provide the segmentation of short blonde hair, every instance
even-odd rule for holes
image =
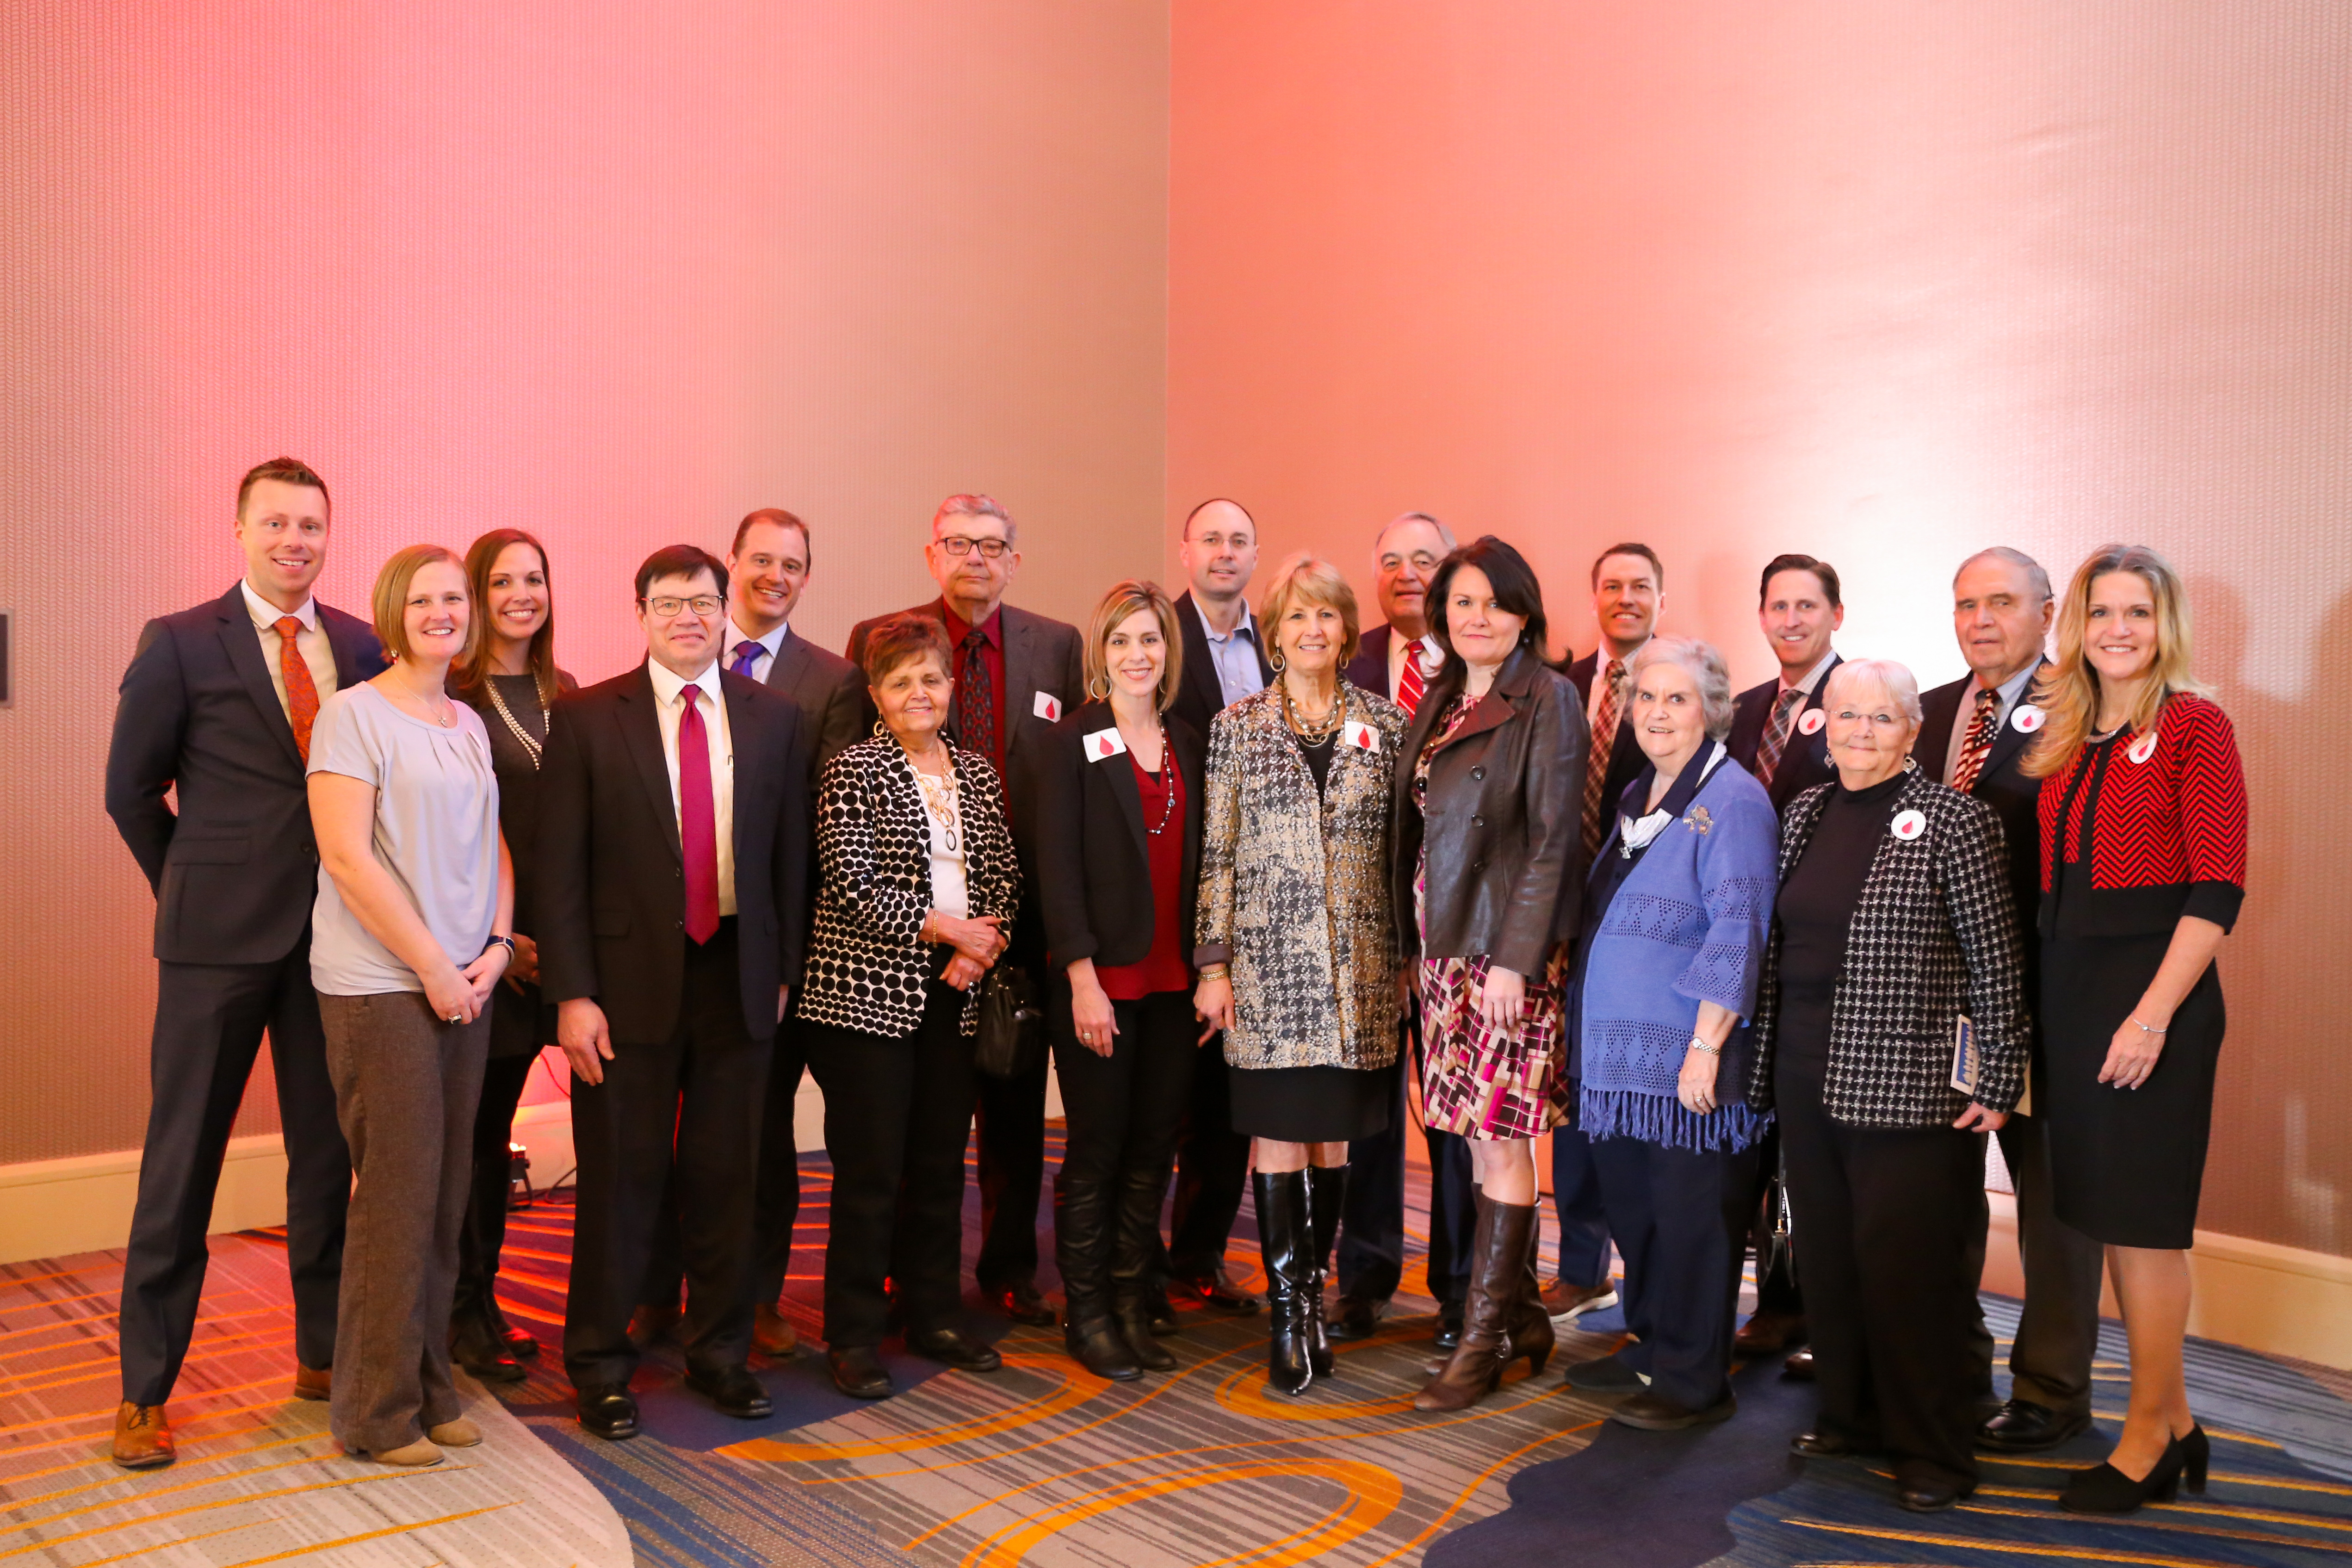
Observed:
[[[1259,622],[1270,658],[1278,656],[1280,624],[1296,601],[1332,607],[1339,613],[1343,626],[1343,644],[1336,661],[1341,669],[1354,658],[1360,643],[1358,603],[1350,585],[1331,563],[1303,550],[1285,559],[1276,569],[1265,590],[1259,610]]]
[[[385,562],[375,584],[372,604],[373,628],[378,638],[394,659],[413,658],[415,650],[408,642],[404,620],[405,601],[416,575],[425,565],[438,562],[453,565],[466,581],[469,613],[466,640],[453,660],[453,668],[461,668],[472,656],[484,633],[471,585],[462,559],[440,545],[416,544],[397,552]]]
[[[1156,690],[1156,706],[1163,711],[1174,702],[1181,679],[1182,640],[1172,603],[1159,584],[1129,578],[1114,585],[1099,603],[1090,621],[1084,651],[1084,679],[1087,696],[1096,698],[1098,685],[1104,700],[1108,699],[1110,671],[1106,645],[1111,633],[1139,611],[1150,610],[1162,634],[1165,655],[1163,668]]]

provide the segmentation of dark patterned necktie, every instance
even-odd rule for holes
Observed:
[[[950,707],[950,720],[961,745],[993,758],[997,755],[995,701],[984,651],[986,640],[981,630],[975,626],[962,638],[957,682]]]
[[[1791,731],[1796,711],[1806,696],[1801,688],[1790,687],[1780,692],[1759,747],[1757,774],[1759,782],[1769,788],[1773,780]]]
[[[1975,709],[1961,755],[1954,771],[1950,787],[1963,794],[1969,793],[1980,773],[1998,731],[2000,695],[1997,689],[1979,689],[1975,698]]]
[[[1582,813],[1583,846],[1588,860],[1596,853],[1603,838],[1606,816],[1604,795],[1619,716],[1620,683],[1626,668],[1622,660],[1612,658],[1601,678],[1603,683],[1588,751],[1588,772],[1583,792]]]

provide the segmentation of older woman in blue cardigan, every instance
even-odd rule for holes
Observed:
[[[1590,1139],[1610,1228],[1626,1259],[1626,1325],[1638,1339],[1613,1356],[1570,1368],[1567,1381],[1586,1391],[1628,1393],[1611,1418],[1639,1429],[1670,1430],[1727,1418],[1737,1406],[1727,1380],[1746,1227],[1769,1111],[1755,1111],[1739,1098],[1747,1078],[1748,1033],[1769,938],[1777,879],[1778,819],[1764,788],[1727,754],[1733,699],[1722,658],[1706,643],[1657,637],[1635,656],[1628,673],[1631,721],[1649,764],[1626,790],[1588,879],[1578,974],[1580,1121]]]

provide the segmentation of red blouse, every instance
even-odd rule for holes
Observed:
[[[1154,918],[1152,945],[1143,960],[1130,964],[1097,967],[1097,978],[1111,1000],[1137,1001],[1157,993],[1189,991],[1193,980],[1181,945],[1182,924],[1179,906],[1182,868],[1186,804],[1181,769],[1175,765],[1171,750],[1164,745],[1161,778],[1156,779],[1129,752],[1147,831],[1147,846]]]
[[[2037,806],[2042,844],[2042,930],[2078,935],[2138,935],[2166,931],[2185,914],[2210,920],[2227,929],[2233,924],[2244,895],[2247,809],[2242,764],[2230,720],[2215,703],[2185,692],[2165,701],[2152,735],[2122,735],[2084,746],[2070,768],[2043,779]]]

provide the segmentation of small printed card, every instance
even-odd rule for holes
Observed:
[[[1343,725],[1341,734],[1345,744],[1370,752],[1377,752],[1381,749],[1379,732],[1367,722],[1360,721],[1348,721]]]
[[[1118,729],[1114,726],[1087,733],[1083,739],[1084,751],[1088,761],[1097,763],[1128,753],[1129,749]]]
[[[1062,706],[1060,700],[1049,693],[1040,690],[1034,693],[1033,710],[1035,715],[1051,722],[1057,722],[1062,715]]]
[[[1949,1086],[1955,1090],[1974,1099],[1977,1091],[1980,1064],[1979,1052],[1973,1038],[1972,1023],[1967,1016],[1960,1016],[1956,1024],[1954,1055]]]

